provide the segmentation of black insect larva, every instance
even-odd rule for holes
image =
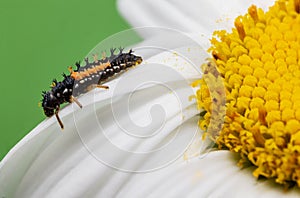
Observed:
[[[61,128],[63,129],[63,124],[58,115],[60,105],[67,102],[70,103],[75,102],[79,107],[83,107],[76,98],[78,95],[85,93],[95,87],[108,89],[108,86],[102,85],[101,84],[116,74],[132,66],[140,64],[142,61],[142,57],[134,55],[132,49],[127,53],[123,53],[123,49],[121,47],[118,54],[114,53],[116,49],[110,49],[111,53],[110,57],[103,57],[102,59],[98,59],[97,56],[94,56],[94,61],[90,62],[86,57],[85,62],[85,66],[81,66],[79,62],[75,64],[77,68],[74,70],[69,66],[70,75],[63,74],[64,79],[60,82],[54,79],[52,83],[52,87],[50,91],[41,93],[43,97],[42,101],[42,105],[44,112],[44,114],[48,117],[55,115],[59,123]]]

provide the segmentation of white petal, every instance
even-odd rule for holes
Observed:
[[[246,13],[248,8],[252,4],[254,4],[266,10],[266,9],[275,2],[272,0],[258,1],[260,0],[229,0],[225,1],[221,0],[215,0],[211,1],[203,0],[192,0],[188,1],[174,0],[165,1],[157,0],[118,0],[118,6],[121,13],[133,27],[147,26],[162,27],[167,27],[185,32],[203,34],[209,37],[214,30],[223,29],[231,30],[234,18],[239,15]],[[146,34],[143,38],[147,38],[150,36]]]
[[[280,188],[269,181],[262,181],[258,182],[251,174],[253,168],[240,169],[236,165],[238,160],[237,155],[231,153],[227,151],[217,151],[209,153],[202,158],[198,158],[172,165],[165,169],[147,174],[135,175],[129,178],[125,185],[119,190],[118,195],[128,197],[142,197],[147,194],[150,197],[158,197],[162,195],[165,197],[284,197],[295,197],[299,196],[299,189],[294,189],[293,191],[285,192]]]

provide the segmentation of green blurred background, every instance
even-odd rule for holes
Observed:
[[[46,0],[42,1],[34,0],[15,0],[9,1],[5,0],[0,2],[0,44],[1,72],[0,85],[1,89],[0,116],[1,121],[0,130],[0,160],[4,157],[7,152],[23,137],[35,127],[39,123],[45,119],[42,110],[38,105],[40,99],[42,90],[48,90],[51,82],[53,78],[61,79],[62,72],[67,72],[67,66],[71,65],[82,58],[102,40],[111,35],[118,32],[129,28],[129,26],[121,17],[117,11],[115,0],[88,0],[84,1],[74,0]]]

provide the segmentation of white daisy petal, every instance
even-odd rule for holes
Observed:
[[[241,169],[236,166],[238,160],[238,156],[228,151],[216,151],[208,154],[202,158],[198,158],[177,164],[172,165],[167,168],[149,174],[135,175],[126,182],[126,186],[123,186],[118,195],[121,195],[127,197],[140,197],[147,195],[150,197],[157,197],[163,195],[167,197],[284,197],[297,197],[299,194],[299,190],[294,189],[293,191],[286,192],[279,188],[276,189],[273,183],[269,181],[257,181],[251,174],[254,168]]]
[[[208,36],[211,35],[214,30],[219,29],[224,29],[231,30],[234,18],[239,15],[245,13],[250,5],[254,4],[261,8],[266,9],[273,4],[274,0],[257,1],[259,0],[232,0],[228,1],[218,0],[211,1],[203,0],[195,0],[187,1],[171,0],[167,1],[155,0],[119,0],[118,5],[120,12],[130,23],[133,27],[148,26],[155,26],[166,27],[182,31],[182,32],[197,33],[203,34]],[[148,39],[149,35],[141,35]]]

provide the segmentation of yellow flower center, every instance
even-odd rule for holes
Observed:
[[[300,13],[300,0],[279,0],[265,12],[253,5],[248,10],[247,14],[236,18],[232,32],[220,31],[215,31],[214,36],[211,40],[212,45],[209,50],[213,57],[210,62],[202,66],[204,73],[202,79],[194,82],[193,86],[201,85],[196,95],[199,109],[203,110],[202,116],[199,121],[199,126],[209,134],[220,148],[226,148],[241,155],[241,164],[248,161],[257,167],[253,173],[255,177],[263,176],[267,178],[274,178],[277,183],[284,184],[297,183],[300,187]],[[219,124],[222,119],[222,125]]]

